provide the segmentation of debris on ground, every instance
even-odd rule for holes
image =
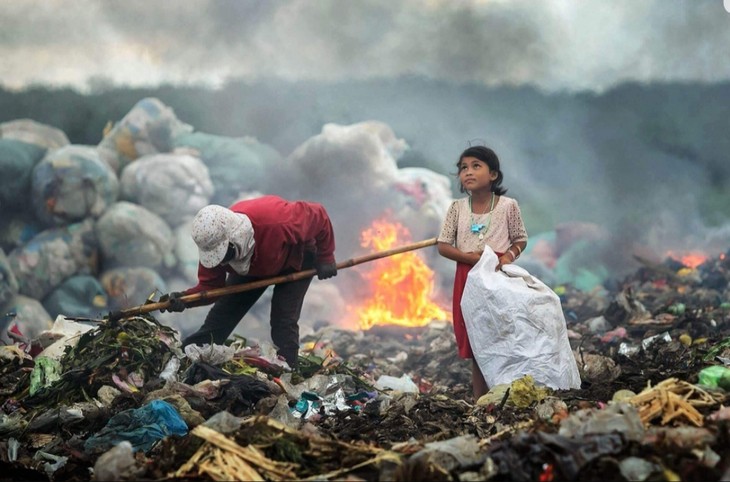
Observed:
[[[348,331],[326,327],[304,338],[297,371],[292,371],[270,345],[235,338],[227,344],[180,348],[179,335],[147,314],[117,321],[88,321],[86,331],[40,336],[48,351],[28,354],[41,341],[5,346],[0,350],[2,467],[9,477],[48,480],[101,480],[113,473],[123,478],[167,480],[342,480],[721,480],[730,474],[727,392],[730,321],[727,310],[692,297],[685,278],[665,277],[660,283],[655,269],[648,273],[640,269],[615,295],[579,292],[566,288],[562,293],[576,362],[585,376],[581,389],[554,390],[538,385],[530,375],[495,387],[477,401],[471,397],[470,361],[457,358],[452,327],[440,321],[424,327],[376,326],[366,331]],[[625,310],[637,310],[638,302],[650,316],[634,317]],[[613,297],[614,302],[598,303],[596,296]]]

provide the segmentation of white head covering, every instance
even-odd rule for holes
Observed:
[[[230,243],[234,246],[236,255],[229,263],[238,273],[244,275],[248,272],[255,242],[253,237],[254,231],[249,218],[244,214],[234,212],[222,206],[216,205],[210,205],[201,209],[196,215],[192,223],[192,237],[199,249],[200,263],[207,268],[212,268],[220,265],[226,254]]]

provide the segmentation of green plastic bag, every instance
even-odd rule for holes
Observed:
[[[61,365],[59,361],[45,356],[39,356],[34,359],[35,365],[31,373],[29,393],[32,396],[40,390],[53,384],[53,383],[61,378]]]
[[[702,385],[715,388],[719,387],[726,391],[730,391],[730,368],[718,365],[703,368],[699,374],[699,384]]]

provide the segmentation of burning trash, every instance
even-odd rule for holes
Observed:
[[[363,273],[363,278],[368,281],[371,295],[362,305],[349,307],[351,314],[357,321],[359,327],[366,330],[376,325],[393,325],[409,327],[425,326],[435,320],[450,320],[450,314],[433,300],[434,294],[434,273],[416,252],[408,252],[377,261]],[[362,246],[378,251],[387,250],[411,241],[409,231],[400,224],[380,219],[373,222],[372,226],[362,233]]]

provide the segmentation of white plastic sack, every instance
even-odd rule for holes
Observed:
[[[549,287],[517,265],[505,265],[500,272],[495,272],[498,261],[494,252],[487,247],[478,263],[469,272],[461,302],[461,307],[474,356],[489,387],[510,382],[529,374],[535,381],[556,389],[580,388],[581,382],[577,366],[567,336],[567,329],[559,298]]]
[[[177,136],[192,131],[192,127],[177,119],[174,110],[155,98],[146,98],[139,101],[112,129],[107,132],[98,146],[99,155],[117,173],[121,173],[125,166],[141,156],[171,151],[173,139]]]
[[[99,218],[95,228],[105,266],[117,267],[121,266],[132,267],[139,266],[156,268],[164,263],[167,267],[175,263],[172,251],[174,243],[172,231],[162,218],[140,205],[125,201],[121,201],[114,204]]]
[[[37,122],[31,119],[17,119],[0,124],[0,138],[7,139],[14,139],[38,146],[47,149],[55,149],[63,147],[70,144],[69,139],[63,131],[57,128]]]
[[[39,336],[39,340],[45,348],[39,355],[48,357],[59,361],[64,355],[66,347],[74,347],[78,342],[81,334],[85,333],[95,328],[93,325],[81,323],[68,319],[62,315],[58,315],[50,329],[42,332]]]
[[[419,388],[408,375],[404,374],[399,378],[387,375],[381,375],[376,382],[375,387],[380,390],[389,390],[400,391],[406,393],[419,393]]]
[[[122,172],[121,181],[122,191],[124,199],[140,204],[163,219],[172,227],[192,219],[200,209],[208,204],[213,192],[213,186],[208,173],[208,169],[200,159],[188,155],[170,154],[156,154],[141,157],[127,165]]]

